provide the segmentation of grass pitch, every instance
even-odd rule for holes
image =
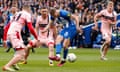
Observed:
[[[69,52],[75,53],[77,57],[77,58],[76,62],[72,63],[67,62],[63,67],[57,67],[57,62],[54,62],[54,66],[50,67],[48,63],[48,49],[46,48],[39,48],[34,50],[36,51],[35,53],[31,53],[28,59],[28,64],[20,65],[19,65],[21,69],[18,71],[16,72],[120,72],[120,50],[115,50],[111,49],[109,50],[107,55],[108,61],[101,61],[100,58],[99,49],[88,49],[84,48],[73,50],[71,49]],[[3,48],[0,48],[0,67],[3,68],[1,67],[5,64],[12,58],[13,54],[13,50],[11,48],[11,52],[7,53],[5,53]],[[4,72],[1,70],[0,68],[0,72]]]

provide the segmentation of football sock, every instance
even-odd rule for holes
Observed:
[[[57,44],[56,45],[56,54],[60,54],[61,52],[62,47],[61,43]]]
[[[9,52],[12,47],[11,43],[8,41],[7,44],[7,48],[6,52]]]
[[[60,54],[56,54],[56,56],[60,58]]]
[[[67,58],[68,50],[69,49],[65,49],[64,51],[63,58],[66,59]]]
[[[30,49],[32,50],[32,53],[36,53],[35,52],[34,48]]]
[[[48,61],[51,63],[53,63],[53,61],[51,60]]]

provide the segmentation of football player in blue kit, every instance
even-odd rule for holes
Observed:
[[[61,62],[57,65],[59,66],[63,66],[63,65],[66,61],[67,56],[68,52],[68,47],[70,44],[70,40],[76,35],[77,31],[79,31],[80,30],[79,25],[79,21],[78,17],[65,10],[60,9],[62,10],[56,10],[55,8],[51,8],[50,11],[51,19],[50,23],[51,22],[50,24],[54,24],[53,23],[55,24],[56,20],[63,21],[65,22],[62,22],[64,27],[63,26],[62,32],[61,30],[59,34],[58,34],[55,42],[56,42],[55,46],[56,50],[56,56],[54,57],[50,57],[48,58],[55,61],[59,61]],[[64,48],[63,53],[63,59],[60,61],[61,56],[60,58],[60,56],[62,48]]]

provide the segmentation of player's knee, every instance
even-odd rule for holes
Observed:
[[[68,48],[69,44],[69,41],[68,40],[64,40],[63,46],[64,48]]]
[[[31,48],[36,47],[36,41],[34,40],[35,41],[30,41],[28,45],[27,44],[27,48]]]
[[[106,39],[106,43],[109,44],[110,44],[111,40],[112,39],[107,38],[109,39]]]
[[[58,44],[61,42],[60,39],[56,39],[55,43]]]
[[[64,49],[68,48],[69,44],[65,42],[63,44],[63,48],[66,48]]]
[[[56,39],[55,43],[58,44],[63,40],[63,37],[62,36],[58,36]]]
[[[25,52],[20,52],[18,53],[17,53],[14,55],[17,59],[22,60],[25,56]]]
[[[51,48],[52,47],[54,47],[54,41],[52,40],[50,41],[48,41],[47,46]]]
[[[16,57],[16,58],[20,60],[22,60],[23,56],[18,54],[14,56]]]

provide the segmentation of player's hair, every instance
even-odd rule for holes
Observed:
[[[44,6],[42,7],[40,8],[42,9],[48,9],[48,7]]]
[[[56,9],[52,7],[52,8],[49,9],[51,15],[53,16],[55,14],[56,10]]]
[[[31,6],[30,5],[24,4],[23,7],[23,9],[27,9]]]
[[[107,5],[113,5],[115,4],[111,1],[109,1],[108,0]]]
[[[11,7],[9,11],[12,13],[15,14],[16,12],[15,10],[17,10],[17,7]],[[14,11],[13,11],[14,10]]]
[[[30,4],[29,0],[25,0],[25,2],[24,2],[22,7],[24,8],[22,9],[29,9],[30,8]]]

